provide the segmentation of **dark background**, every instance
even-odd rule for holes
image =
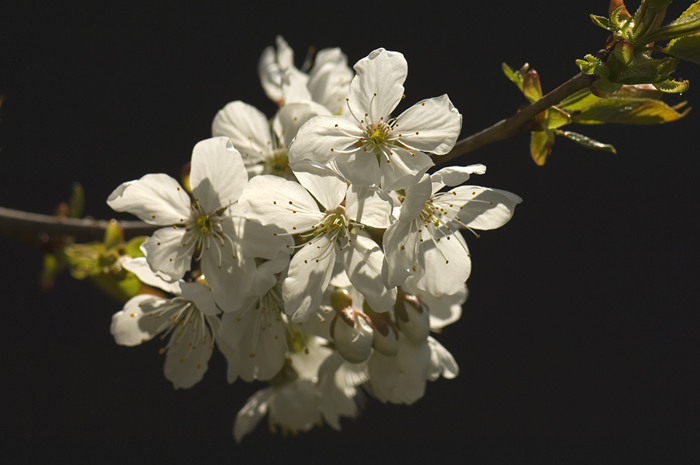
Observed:
[[[560,139],[547,165],[539,168],[529,159],[527,134],[497,143],[465,156],[462,163],[485,163],[489,171],[474,183],[509,190],[524,198],[512,221],[501,229],[467,238],[474,261],[463,318],[437,337],[461,365],[459,378],[429,383],[426,396],[412,407],[385,405],[370,399],[360,419],[344,422],[341,434],[324,427],[290,439],[268,434],[266,420],[238,446],[230,435],[235,414],[261,385],[226,384],[224,359],[217,352],[203,381],[190,390],[176,392],[164,377],[157,343],[127,349],[116,345],[109,332],[110,316],[122,307],[85,283],[62,274],[53,290],[43,293],[37,287],[42,255],[13,240],[1,237],[0,416],[3,453],[18,462],[53,461],[62,456],[91,462],[161,463],[199,460],[244,463],[289,459],[293,462],[355,463],[380,461],[452,463],[465,458],[475,463],[648,463],[696,463],[699,457],[698,342],[700,298],[698,294],[698,132],[700,114],[695,109],[683,121],[655,127],[570,127],[618,147],[618,155],[590,151]],[[343,48],[351,64],[378,47],[404,52],[409,64],[406,104],[447,92],[464,117],[463,137],[512,114],[525,100],[500,71],[501,61],[516,67],[527,61],[539,71],[546,92],[578,72],[573,60],[601,48],[607,35],[588,20],[589,13],[606,14],[607,1],[591,2],[432,2],[421,4],[351,2],[301,3],[232,2],[209,6],[193,2],[72,4],[64,2],[4,2],[0,9],[0,95],[6,96],[0,112],[0,205],[45,214],[69,196],[72,181],[81,181],[87,194],[86,214],[105,219],[113,215],[104,201],[117,184],[150,173],[164,172],[176,177],[196,142],[208,137],[213,114],[231,100],[242,99],[272,116],[275,107],[262,92],[255,69],[260,52],[281,33],[295,50],[300,66],[307,46]],[[683,62],[676,76],[700,83],[700,66]],[[700,108],[700,95],[693,87],[686,95],[668,98]],[[676,1],[669,16],[679,14],[689,2]]]

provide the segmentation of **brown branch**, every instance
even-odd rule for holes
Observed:
[[[80,241],[93,240],[102,240],[109,222],[105,220],[65,218],[49,215],[31,213],[0,207],[0,233],[5,235],[14,236],[42,233],[63,236],[71,236]],[[141,235],[149,235],[159,228],[140,221],[122,221],[118,223],[122,228],[126,239]]]
[[[589,88],[597,78],[592,75],[587,75],[579,73],[568,81],[533,103],[524,108],[509,118],[502,120],[490,127],[457,142],[452,151],[443,156],[431,156],[436,165],[442,165],[454,159],[491,143],[514,136],[519,132],[538,114],[561,101],[579,90]]]

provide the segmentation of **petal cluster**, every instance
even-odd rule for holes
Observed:
[[[394,115],[404,99],[408,66],[403,54],[379,48],[357,62],[352,71],[340,49],[322,49],[309,69],[296,69],[292,48],[279,36],[276,48],[265,49],[258,68],[264,90],[280,107],[272,119],[240,100],[229,102],[213,117],[212,137],[195,144],[186,181],[181,183],[165,174],[150,174],[118,186],[106,201],[116,211],[130,213],[159,228],[141,244],[142,258],[122,259],[123,270],[141,280],[145,292],[132,298],[113,316],[111,330],[118,345],[133,346],[160,337],[166,377],[177,388],[189,388],[201,380],[213,350],[218,348],[227,360],[227,380],[269,383],[249,399],[235,418],[233,433],[238,442],[267,416],[270,431],[294,434],[324,423],[340,431],[342,418],[356,418],[364,390],[382,402],[412,404],[424,395],[428,381],[457,376],[459,369],[452,355],[430,334],[458,321],[468,294],[466,282],[473,270],[466,237],[507,224],[521,198],[507,191],[465,184],[472,175],[485,173],[484,165],[447,167],[429,174],[433,157],[449,153],[460,134],[462,117],[446,95],[422,100]]]

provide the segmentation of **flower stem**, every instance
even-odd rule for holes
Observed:
[[[436,165],[442,165],[448,162],[477,149],[497,141],[511,137],[518,133],[538,114],[561,101],[579,90],[590,87],[597,77],[593,76],[580,73],[533,103],[525,107],[510,117],[500,121],[490,127],[457,142],[451,152],[443,156],[431,156]]]

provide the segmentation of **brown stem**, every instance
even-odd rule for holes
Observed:
[[[109,222],[105,220],[62,218],[55,216],[31,213],[0,207],[0,234],[15,236],[29,234],[43,233],[52,235],[71,236],[79,241],[94,240],[100,240],[104,238],[105,230]],[[149,235],[159,228],[139,221],[122,221],[118,223],[122,228],[126,239],[141,235]]]
[[[535,102],[527,106],[510,117],[500,121],[492,126],[457,142],[452,151],[443,156],[431,156],[436,165],[442,165],[454,159],[491,143],[514,136],[538,114],[561,101],[579,90],[590,87],[597,77],[580,73]]]

